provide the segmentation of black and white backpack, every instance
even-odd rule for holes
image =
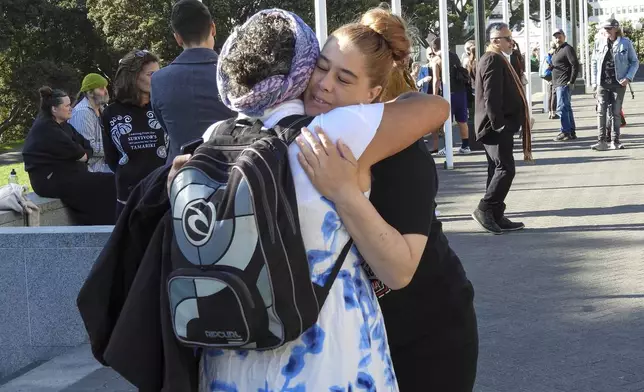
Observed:
[[[321,287],[312,282],[306,252],[300,230],[295,190],[288,164],[288,146],[312,118],[303,116],[289,116],[272,129],[265,129],[260,121],[252,123],[246,120],[232,119],[217,125],[210,139],[197,148],[192,158],[178,173],[172,183],[170,193],[174,236],[171,252],[173,270],[167,282],[173,328],[176,336],[183,344],[197,347],[259,350],[276,348],[297,338],[316,322],[321,308],[351,246],[351,241],[344,247],[325,286]]]

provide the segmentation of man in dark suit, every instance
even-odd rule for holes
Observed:
[[[514,136],[526,122],[526,103],[520,80],[510,63],[514,42],[508,25],[504,23],[493,23],[486,29],[490,44],[486,53],[481,56],[477,67],[475,97],[475,123],[477,139],[484,145],[488,162],[488,173],[486,193],[472,216],[486,231],[495,234],[524,229],[523,223],[512,222],[504,216],[506,196],[509,192],[515,173],[515,163],[513,154]]]
[[[234,117],[235,113],[224,106],[219,97],[216,78],[216,71],[218,56],[214,50],[216,29],[210,13],[206,6],[198,0],[181,0],[173,6],[171,23],[176,41],[184,50],[170,65],[155,73],[152,78],[151,103],[156,117],[168,134],[170,147],[167,159],[168,164],[178,155],[181,146],[202,136],[209,126],[219,121]]]

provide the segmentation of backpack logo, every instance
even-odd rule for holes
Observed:
[[[239,333],[235,331],[211,331],[207,330],[206,329],[205,334],[208,338],[219,339],[238,340],[240,341],[244,339],[239,335]]]
[[[208,242],[212,236],[216,219],[216,210],[213,203],[202,199],[197,199],[188,204],[184,210],[183,219],[183,229],[187,239],[194,246],[201,246]]]

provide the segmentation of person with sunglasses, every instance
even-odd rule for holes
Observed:
[[[485,195],[472,215],[473,219],[486,231],[497,234],[524,229],[524,224],[520,222],[513,222],[504,216],[506,198],[510,190],[515,174],[515,163],[513,154],[514,136],[522,127],[524,158],[531,161],[531,140],[528,107],[523,87],[519,77],[511,64],[511,56],[515,45],[507,23],[493,23],[488,27],[487,34],[490,43],[486,53],[481,56],[477,70],[475,92],[475,119],[476,137],[484,146],[488,163],[488,175]]]
[[[632,42],[627,38],[622,36],[619,23],[616,19],[610,18],[601,25],[605,33],[596,46],[591,62],[591,82],[596,91],[599,141],[590,148],[599,151],[623,149],[623,145],[620,142],[620,132],[623,101],[627,86],[631,83],[639,67],[639,62]],[[607,111],[610,106],[611,112],[611,130],[607,130]],[[610,145],[606,142],[610,138]],[[612,138],[609,132],[612,131]]]
[[[151,108],[150,101],[151,80],[153,73],[159,70],[159,58],[146,50],[133,50],[120,60],[114,83],[115,101],[104,110],[102,117],[105,160],[115,174],[117,192],[116,209],[118,217],[133,188],[152,171],[166,163],[168,138]]]

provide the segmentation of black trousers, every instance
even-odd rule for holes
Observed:
[[[72,212],[76,224],[83,225],[111,225],[115,224],[114,203],[116,196],[116,189],[114,175],[110,173],[91,173],[86,170],[55,170],[45,168],[32,171],[29,174],[31,185],[38,196],[60,199]]]
[[[614,86],[599,86],[597,90],[597,97],[598,103],[597,107],[598,119],[598,139],[601,141],[606,141],[608,136],[612,136],[611,140],[618,143],[620,138],[621,118],[622,107],[626,88],[620,85]],[[610,122],[607,114],[607,110],[611,110]]]
[[[515,167],[515,162],[513,154],[514,142],[514,135],[517,128],[506,126],[501,133],[489,135],[483,142],[488,162],[488,173],[486,191],[485,195],[479,204],[479,209],[484,211],[489,210],[493,210],[497,218],[503,215],[505,208],[505,200],[510,190],[516,172]]]
[[[476,315],[472,302],[462,314],[463,319],[456,323],[450,323],[439,326],[431,325],[432,331],[421,339],[417,339],[405,346],[399,347],[391,347],[392,359],[400,392],[472,392],[475,384],[479,347]]]

